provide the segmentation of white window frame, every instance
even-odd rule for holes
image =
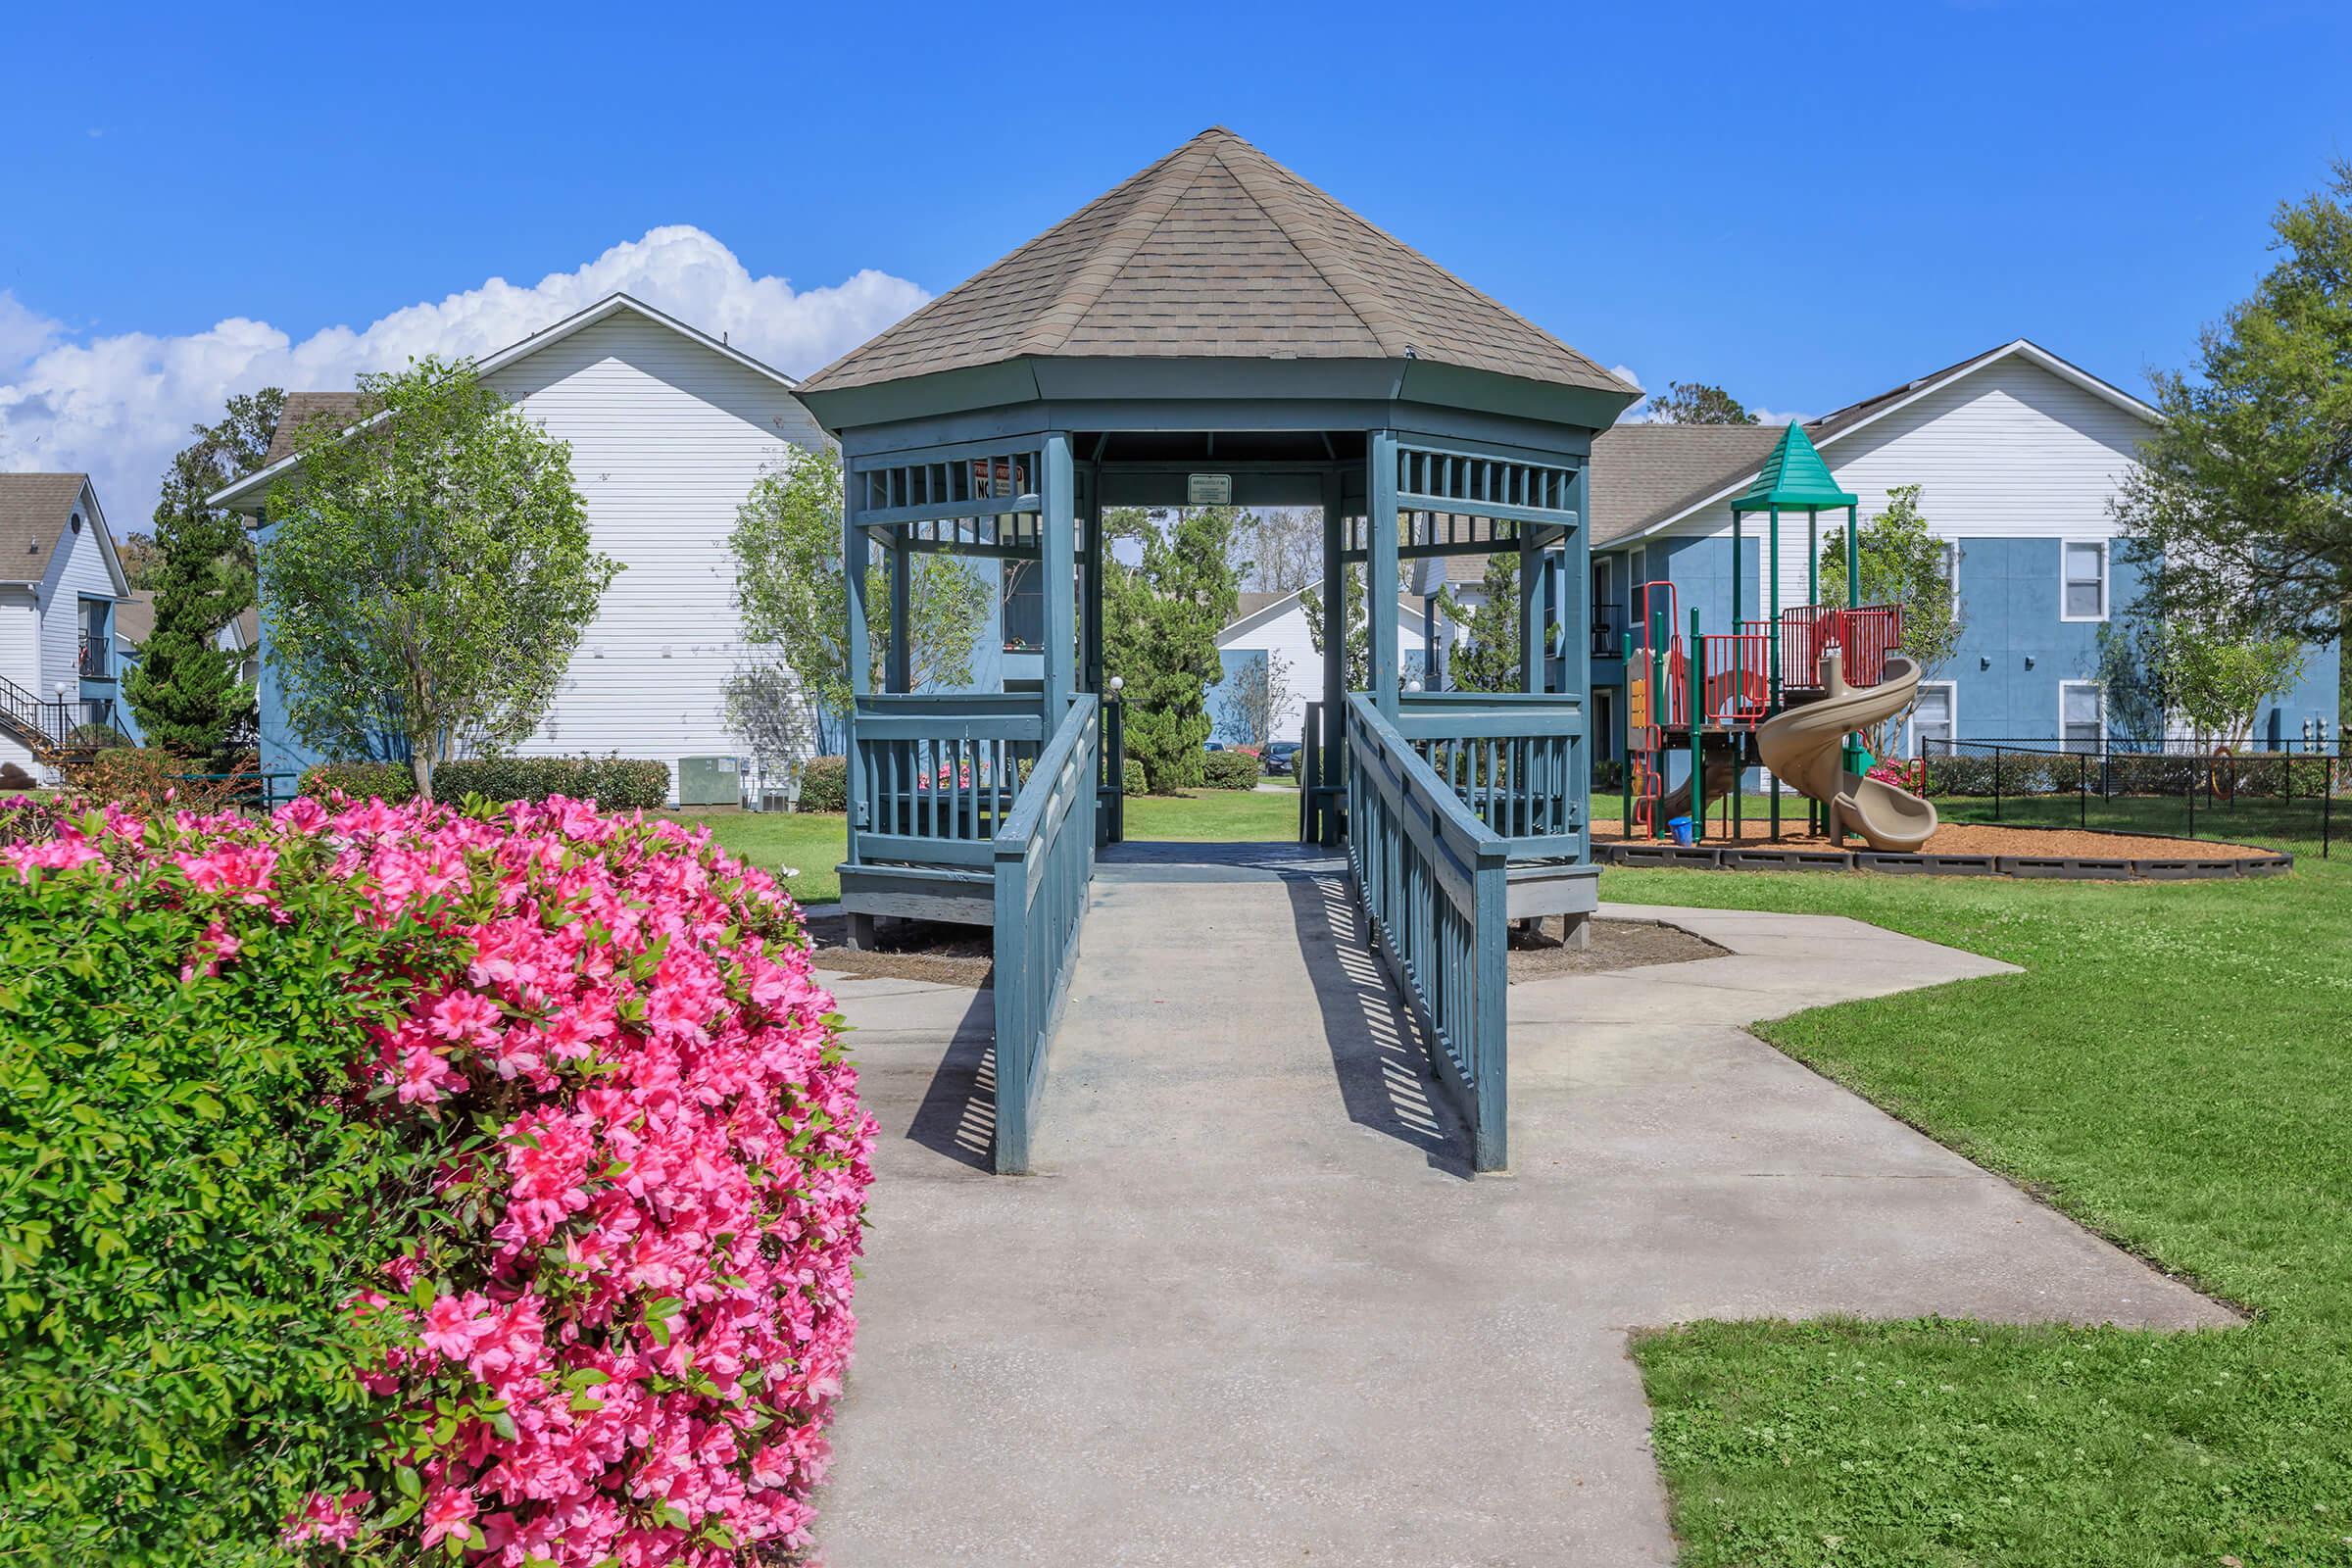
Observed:
[[[2097,696],[2097,733],[2094,750],[2103,751],[2106,745],[2105,734],[2107,726],[2104,683],[2094,680],[2068,680],[2058,681],[2056,737],[2061,751],[2069,750],[2068,724],[2066,696],[2070,689],[2090,688]]]
[[[2097,623],[2109,620],[2112,553],[2110,540],[2075,538],[2062,540],[2059,555],[2059,620],[2070,623]],[[2099,609],[2096,614],[2081,615],[2069,612],[2067,558],[2070,551],[2078,547],[2094,548],[2099,554]]]
[[[1958,693],[1957,681],[1948,680],[1921,681],[1918,689],[1922,692],[1934,689],[1942,691],[1945,695],[1950,730],[1949,740],[1956,745],[1959,733]],[[1915,758],[1924,754],[1923,738],[1918,729],[1918,710],[1915,703],[1911,720],[1910,755]]]

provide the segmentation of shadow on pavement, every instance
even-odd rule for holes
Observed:
[[[995,1116],[994,1024],[992,993],[978,990],[956,1030],[906,1132],[907,1140],[975,1170],[991,1171]]]
[[[1432,1168],[1469,1180],[1473,1175],[1470,1129],[1437,1084],[1427,1048],[1370,946],[1363,916],[1350,898],[1344,875],[1325,873],[1286,877],[1298,938],[1305,960],[1345,1105],[1350,1120],[1422,1151]]]

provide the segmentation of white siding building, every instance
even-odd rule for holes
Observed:
[[[625,295],[616,295],[480,363],[480,376],[552,435],[570,443],[573,480],[585,503],[596,548],[621,564],[542,724],[517,750],[524,755],[643,757],[670,763],[696,756],[743,756],[750,749],[726,721],[725,685],[753,657],[742,638],[729,542],[738,508],[757,479],[796,449],[815,450],[828,441],[793,393],[791,378]],[[291,397],[269,466],[222,496],[222,503],[257,514],[270,482],[293,463],[293,431],[310,418],[350,418],[358,405],[350,393]],[[290,770],[317,759],[289,730],[269,662],[265,612],[262,721],[265,769]]]
[[[26,779],[53,780],[45,755],[81,723],[108,723],[119,710],[112,622],[115,607],[129,594],[103,513],[86,474],[0,474],[0,765]]]

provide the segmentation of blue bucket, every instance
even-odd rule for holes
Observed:
[[[1674,841],[1678,846],[1692,846],[1695,841],[1692,819],[1687,815],[1670,818],[1667,824]]]

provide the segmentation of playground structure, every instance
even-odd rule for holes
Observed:
[[[1705,837],[1708,808],[1727,801],[1725,834],[1743,836],[1743,771],[1757,764],[1809,799],[1820,829],[1837,843],[1851,831],[1879,851],[1917,851],[1936,830],[1936,808],[1920,797],[1868,775],[1873,760],[1853,737],[1904,709],[1917,690],[1919,667],[1901,653],[1903,606],[1861,604],[1856,496],[1838,489],[1801,427],[1791,422],[1752,487],[1732,503],[1731,631],[1708,634],[1697,607],[1690,610],[1687,640],[1677,591],[1671,582],[1647,580],[1634,590],[1635,629],[1625,636],[1624,694],[1628,746],[1621,817],[1626,838],[1665,839],[1678,819],[1688,817],[1693,843]],[[1767,516],[1768,604],[1762,618],[1743,618],[1741,572],[1743,518],[1756,511]],[[1797,510],[1807,515],[1808,596],[1804,605],[1783,606],[1780,579],[1781,514]],[[1819,577],[1819,517],[1822,510],[1844,509],[1847,604],[1822,604]],[[1782,836],[1778,783],[1768,794],[1771,838]],[[1669,790],[1671,759],[1687,758],[1684,780]]]

